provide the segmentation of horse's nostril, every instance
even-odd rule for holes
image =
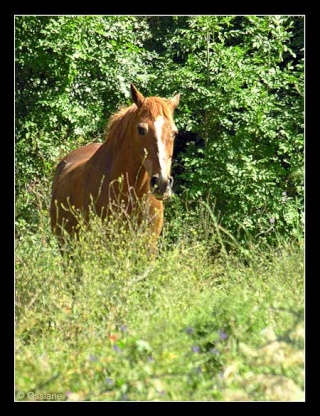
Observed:
[[[170,175],[168,178],[169,179],[165,179],[161,176],[155,175],[151,177],[150,182],[151,191],[159,195],[163,195],[168,192],[171,192],[173,184],[173,179]]]
[[[150,185],[151,187],[152,188],[156,187],[158,182],[158,178],[157,176],[153,176],[150,181]]]

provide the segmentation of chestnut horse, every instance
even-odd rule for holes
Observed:
[[[62,159],[57,167],[53,183],[50,213],[52,231],[57,235],[60,246],[64,243],[64,230],[71,236],[78,234],[80,213],[87,223],[93,203],[94,212],[103,219],[107,218],[112,206],[120,203],[129,217],[132,213],[134,201],[147,201],[151,238],[150,245],[154,247],[163,227],[163,220],[164,210],[163,201],[171,196],[173,180],[171,176],[171,168],[174,140],[177,130],[173,120],[173,112],[179,103],[180,93],[169,100],[157,97],[145,97],[131,83],[131,93],[133,104],[127,108],[121,110],[110,118],[106,131],[106,137],[104,143],[92,143],[74,150]]]

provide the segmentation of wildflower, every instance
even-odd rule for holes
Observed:
[[[68,391],[65,393],[66,397],[71,397],[69,396],[73,393],[70,391]]]
[[[166,394],[165,390],[158,390],[158,392],[157,390],[158,394],[162,396]]]
[[[123,332],[127,332],[127,326],[125,325],[121,325],[120,330]]]
[[[108,337],[111,341],[116,341],[118,339],[117,335],[111,334],[109,334]]]
[[[89,356],[89,360],[92,361],[97,361],[97,359],[94,355],[90,354]]]
[[[227,339],[227,334],[225,332],[221,331],[219,331],[219,335],[222,340],[223,340]]]
[[[117,345],[116,344],[113,346],[113,350],[117,352],[121,352],[121,348]]]
[[[272,225],[273,224],[275,223],[275,218],[270,218],[269,221]]]
[[[200,351],[200,350],[199,346],[193,346],[192,348],[192,352],[197,353],[201,352]]]
[[[106,380],[105,380],[108,385],[112,385],[114,383],[113,380],[107,377]]]
[[[187,327],[185,330],[185,331],[187,334],[191,334],[194,333],[194,329],[191,327]]]

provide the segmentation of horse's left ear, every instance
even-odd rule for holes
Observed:
[[[138,107],[138,108],[142,106],[143,102],[145,101],[145,97],[139,92],[133,84],[131,84],[131,94],[133,101]]]
[[[180,100],[180,93],[176,94],[169,102],[169,104],[171,107],[173,111],[179,104]]]

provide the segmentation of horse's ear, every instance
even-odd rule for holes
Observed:
[[[136,88],[132,83],[131,86],[131,95],[134,103],[139,107],[141,107],[145,99],[145,98]]]
[[[179,104],[180,100],[180,93],[176,94],[169,102],[169,104],[171,107],[173,111]]]

